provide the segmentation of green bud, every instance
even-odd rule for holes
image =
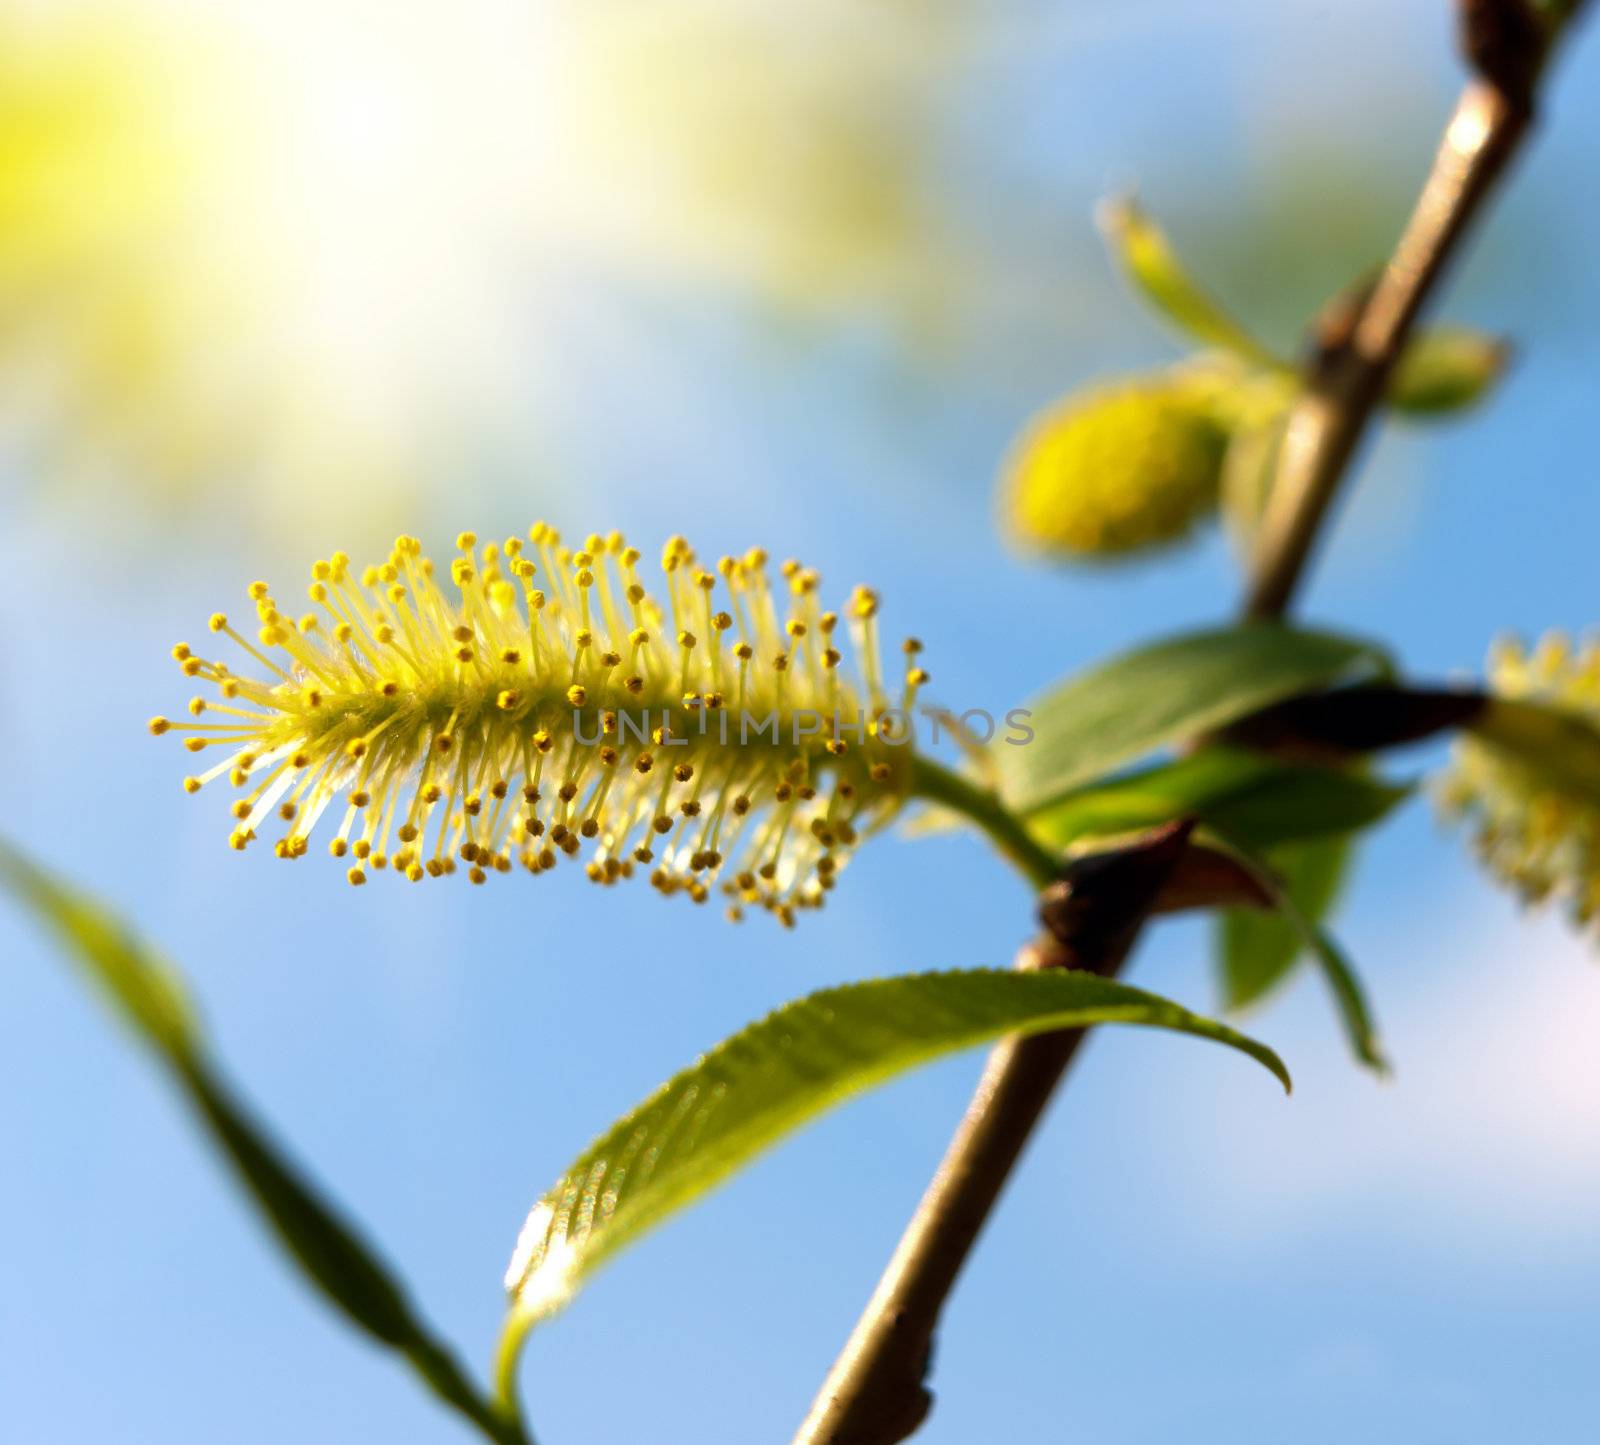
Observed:
[[[1465,327],[1443,327],[1422,333],[1410,342],[1391,376],[1387,400],[1398,411],[1415,417],[1438,416],[1467,410],[1485,398],[1503,374],[1511,351],[1506,341]]]

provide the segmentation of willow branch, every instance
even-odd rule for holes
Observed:
[[[1263,524],[1244,612],[1252,618],[1279,617],[1287,611],[1320,529],[1412,327],[1487,198],[1531,127],[1535,90],[1552,46],[1556,9],[1535,12],[1525,0],[1461,0],[1462,42],[1473,72],[1455,107],[1425,186],[1394,253],[1343,339],[1319,356],[1290,424]],[[932,1406],[925,1382],[935,1329],[945,1300],[1057,1085],[1078,1053],[1084,1031],[1074,1030],[1003,1042],[992,1052],[968,1110],[864,1312],[795,1437],[795,1445],[893,1445],[914,1433]],[[1022,951],[1017,967],[1085,967],[1110,978],[1120,971],[1157,896],[1153,892],[1091,950],[1072,948],[1057,928]],[[1568,0],[1559,17],[1570,21],[1585,0]]]
[[[938,1170],[855,1329],[796,1436],[796,1442],[859,1442],[874,1445],[903,1440],[918,1428],[933,1402],[924,1384],[934,1330],[942,1305],[1056,1086],[1086,1036],[1082,1029],[1005,1040],[992,1051],[976,1092]],[[1113,977],[1187,849],[1191,823],[1163,827],[1129,849],[1080,861],[1044,893],[1041,914],[1047,931],[1018,957],[1017,968],[1077,968]]]
[[[1494,188],[1532,128],[1536,83],[1552,48],[1554,33],[1525,0],[1462,0],[1462,43],[1475,72],[1456,102],[1426,182],[1400,240],[1346,336],[1319,358],[1287,427],[1278,471],[1263,521],[1246,606],[1250,617],[1277,617],[1288,609],[1327,513],[1418,318]],[[1568,20],[1583,6],[1581,1],[1569,7]]]

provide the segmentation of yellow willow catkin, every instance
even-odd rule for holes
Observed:
[[[1003,529],[1022,550],[1034,553],[1090,557],[1118,556],[1177,541],[1216,509],[1228,433],[1219,418],[1213,378],[1176,369],[1099,384],[1074,392],[1036,416],[1013,447],[1001,477],[1000,510]]]
[[[843,668],[838,614],[821,610],[816,572],[786,561],[774,586],[760,549],[703,570],[683,538],[670,539],[662,555],[666,603],[657,602],[638,580],[639,553],[614,532],[569,551],[552,528],[542,524],[497,546],[462,533],[446,591],[415,538],[399,537],[388,560],[355,576],[344,553],[314,564],[309,594],[315,610],[291,620],[259,581],[249,589],[259,623],[254,643],[219,613],[208,624],[249,656],[253,678],[178,645],[172,652],[185,674],[214,685],[218,697],[192,699],[189,720],[151,719],[152,733],[182,732],[187,750],[223,754],[210,770],[183,780],[191,793],[224,776],[239,790],[231,845],[242,850],[274,813],[287,825],[274,850],[286,860],[304,855],[318,820],[342,796],[343,814],[329,845],[354,885],[387,868],[414,881],[455,872],[459,857],[475,884],[519,866],[539,874],[588,848],[587,876],[606,884],[646,867],[657,889],[705,902],[718,882],[735,919],[751,904],[792,923],[797,910],[819,906],[859,838],[891,817],[905,794],[920,643],[905,643],[906,671],[893,699],[886,693],[876,634],[877,594],[857,587],[844,613],[860,676]]]
[[[1579,926],[1594,928],[1600,921],[1600,808],[1592,786],[1578,786],[1563,775],[1564,754],[1555,753],[1535,763],[1485,739],[1467,734],[1457,743],[1451,765],[1435,790],[1445,816],[1476,827],[1476,849],[1485,866],[1531,904],[1563,899]],[[1600,641],[1575,647],[1564,635],[1550,632],[1531,651],[1514,638],[1502,639],[1491,652],[1487,669],[1489,689],[1494,697],[1549,706],[1593,726],[1600,726]]]

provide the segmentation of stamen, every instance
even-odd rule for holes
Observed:
[[[355,858],[347,877],[356,885],[385,870],[413,881],[455,873],[458,856],[478,884],[518,863],[535,874],[588,847],[587,875],[607,885],[648,864],[657,890],[704,902],[717,879],[737,914],[758,905],[785,922],[820,904],[857,839],[888,821],[900,804],[906,748],[889,746],[873,727],[854,742],[859,717],[878,717],[886,704],[873,621],[877,595],[860,588],[840,614],[820,611],[817,574],[794,561],[783,564],[790,606],[781,621],[760,548],[701,570],[684,538],[670,538],[662,554],[666,604],[653,600],[638,578],[639,553],[613,532],[569,553],[554,530],[542,524],[500,546],[464,532],[448,574],[460,597],[449,601],[415,538],[398,537],[387,560],[353,575],[345,553],[314,564],[308,595],[328,619],[285,617],[262,582],[249,590],[262,624],[258,647],[216,614],[209,625],[266,672],[265,680],[237,674],[179,644],[172,653],[186,675],[214,681],[223,700],[192,699],[190,720],[151,719],[150,732],[180,734],[189,752],[226,744],[226,760],[183,782],[193,792],[225,775],[242,791],[229,842],[242,849],[276,810],[288,826],[273,851],[295,859],[339,792],[348,797],[329,852]],[[839,616],[847,617],[858,664],[853,674],[835,643]],[[926,675],[913,666],[907,671],[906,707]]]

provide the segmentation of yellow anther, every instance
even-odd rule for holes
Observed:
[[[185,748],[225,747],[224,763],[183,783],[188,792],[225,773],[238,792],[233,847],[250,842],[249,820],[277,813],[287,828],[271,847],[285,860],[304,855],[315,822],[348,797],[331,853],[354,856],[356,877],[388,868],[410,879],[466,871],[481,881],[518,863],[535,874],[597,842],[584,871],[606,885],[647,864],[660,891],[702,899],[730,859],[721,890],[779,915],[817,907],[849,842],[898,806],[896,761],[874,729],[853,747],[810,726],[808,742],[791,726],[801,714],[851,716],[884,706],[872,629],[851,633],[870,652],[853,675],[833,641],[839,613],[816,611],[817,573],[790,562],[783,573],[798,600],[790,617],[774,617],[760,549],[701,568],[683,537],[670,538],[662,554],[669,595],[653,598],[636,572],[641,556],[617,534],[589,534],[581,550],[566,552],[554,530],[538,524],[529,539],[565,576],[549,598],[531,586],[536,567],[517,538],[486,544],[465,533],[448,568],[462,595],[447,598],[416,538],[398,537],[385,561],[354,573],[345,553],[313,565],[309,594],[322,610],[291,616],[278,611],[264,582],[250,588],[262,648],[283,648],[276,663],[216,614],[212,630],[227,633],[257,664],[235,675],[178,644],[172,654],[186,674],[212,680],[226,702],[192,699]],[[689,581],[706,599],[698,622],[685,609]],[[612,556],[621,571],[620,595],[597,563]],[[740,730],[771,715],[754,742]],[[162,717],[150,723],[158,735],[175,727]],[[797,651],[775,651],[774,630]]]

